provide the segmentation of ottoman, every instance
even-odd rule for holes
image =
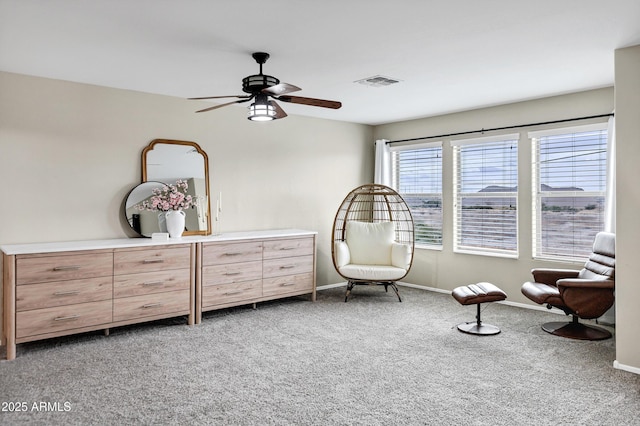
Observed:
[[[453,290],[452,295],[460,304],[465,305],[477,304],[477,313],[475,322],[468,322],[462,323],[457,326],[458,330],[462,332],[477,335],[492,335],[500,333],[500,328],[489,324],[483,324],[481,321],[481,313],[480,304],[504,300],[507,298],[506,293],[493,284],[486,282],[480,282],[480,283],[457,287]]]

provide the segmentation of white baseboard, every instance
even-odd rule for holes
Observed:
[[[537,305],[533,305],[505,300],[503,301],[495,302],[498,303],[521,308],[541,311],[553,313],[561,315],[565,315],[564,312],[556,308],[549,309],[544,306]],[[412,288],[450,295],[452,291],[443,289],[403,282],[397,282],[398,285]],[[337,287],[346,286],[347,282],[342,282],[340,283],[330,284],[317,287],[318,291]]]
[[[400,286],[410,287],[418,289],[436,292],[440,293],[451,294],[451,291],[419,285],[409,283],[400,282],[396,283]],[[347,282],[341,282],[339,283],[329,284],[316,287],[318,288],[315,289],[319,291],[333,288],[342,287],[347,285]]]
[[[316,289],[318,291],[345,286],[347,285],[346,281],[341,283],[330,284],[319,286],[317,286]]]
[[[447,294],[451,294],[452,292],[451,291],[427,286],[413,284],[409,283],[399,282],[398,283],[399,286],[403,286],[413,288],[430,291],[440,293]]]
[[[639,375],[640,375],[640,368],[626,365],[620,363],[616,360],[614,360],[613,365],[614,368],[617,369],[633,373]]]

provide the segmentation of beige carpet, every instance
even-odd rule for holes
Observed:
[[[0,412],[0,423],[10,425],[35,424],[50,425],[91,424],[296,425],[637,425],[640,411],[640,376],[613,369],[615,340],[596,342],[573,341],[549,335],[540,329],[541,322],[562,318],[554,314],[495,304],[486,305],[482,319],[503,329],[500,335],[480,337],[459,333],[454,325],[475,317],[475,306],[461,306],[449,295],[402,287],[403,303],[379,287],[357,287],[348,303],[343,303],[344,287],[319,292],[316,304],[302,298],[259,304],[256,311],[247,306],[205,314],[202,325],[188,328],[182,318],[116,329],[107,337],[93,333],[19,345],[16,361],[0,363],[0,401],[5,409],[12,403],[26,403],[25,412]],[[55,411],[33,409],[43,402]]]

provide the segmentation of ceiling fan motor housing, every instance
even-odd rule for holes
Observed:
[[[247,93],[251,94],[255,94],[259,93],[264,89],[269,87],[274,86],[280,83],[278,79],[272,76],[261,74],[253,75],[243,78],[242,83],[242,90]]]

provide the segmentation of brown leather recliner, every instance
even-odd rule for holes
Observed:
[[[579,323],[578,318],[587,319],[593,319],[601,316],[614,304],[615,278],[615,234],[605,232],[601,232],[596,235],[593,247],[593,251],[582,270],[554,269],[537,268],[532,270],[534,282],[526,282],[521,289],[522,293],[531,300],[539,304],[546,304],[548,308],[555,307],[561,309],[568,315],[572,315],[572,322],[552,322],[544,324],[542,329],[552,334],[570,338],[586,340],[601,340],[611,337],[611,333],[604,329]]]

